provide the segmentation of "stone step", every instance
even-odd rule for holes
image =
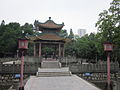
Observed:
[[[50,77],[63,76],[71,76],[72,75],[71,72],[37,72],[37,76],[40,77]]]
[[[60,68],[61,66],[59,62],[60,61],[42,61],[41,66],[43,68]]]
[[[38,68],[37,76],[40,77],[49,77],[62,76],[68,76],[72,75],[70,71],[69,72],[69,67],[65,67],[63,68]]]
[[[69,71],[69,67],[64,67],[60,68],[38,68],[38,72],[68,72]]]

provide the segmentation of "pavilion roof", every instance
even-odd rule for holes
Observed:
[[[38,21],[35,21],[35,25],[38,26],[40,31],[44,29],[41,28],[55,29],[59,29],[59,30],[63,28],[64,24],[65,23],[60,24],[56,24],[53,20],[52,21],[50,16],[49,19],[50,20],[45,21],[47,22],[42,23]]]
[[[27,39],[31,40],[29,41],[40,40],[44,40],[57,41],[62,41],[69,42],[70,40],[70,39],[59,36],[53,33],[44,33],[46,34],[42,34],[38,36],[28,36]]]
[[[52,20],[48,20],[44,23],[40,23],[39,26],[39,27],[50,28],[54,28],[58,29],[63,27],[65,25],[63,24],[57,24],[53,21]]]

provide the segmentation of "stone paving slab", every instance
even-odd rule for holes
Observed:
[[[71,75],[73,76],[68,76],[54,77],[41,77],[31,76],[29,80],[28,81],[25,86],[25,90],[102,90],[98,88],[84,80],[75,75]]]

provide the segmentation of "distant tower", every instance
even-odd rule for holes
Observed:
[[[78,36],[81,37],[85,35],[86,33],[86,29],[78,29]]]

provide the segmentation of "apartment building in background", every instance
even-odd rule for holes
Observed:
[[[86,29],[78,29],[78,35],[79,37],[83,37],[86,33]]]

